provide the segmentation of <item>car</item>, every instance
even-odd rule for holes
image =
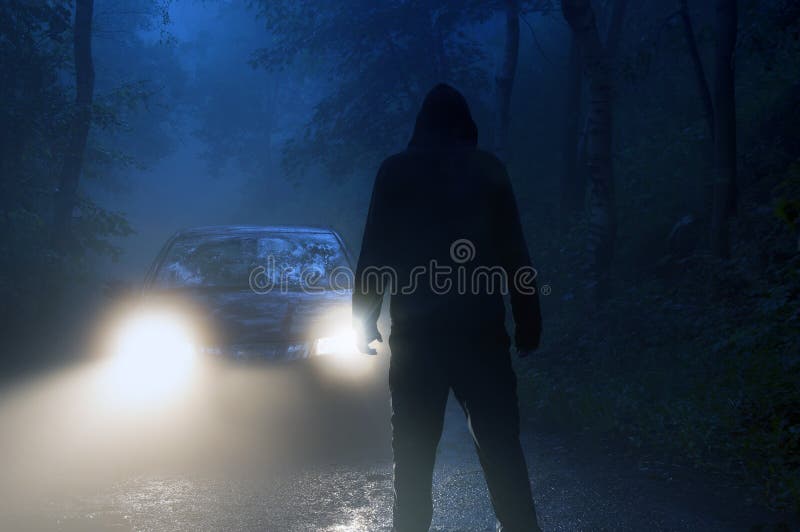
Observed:
[[[302,361],[327,360],[316,364],[333,366],[357,375],[374,363],[364,360],[370,358],[357,352],[351,318],[352,264],[350,255],[340,235],[331,229],[310,227],[228,225],[192,228],[180,231],[167,240],[148,272],[140,294],[111,320],[109,347],[115,377],[110,381],[134,387],[139,396],[154,397],[176,387],[192,372],[198,361],[251,362],[271,364],[298,363]]]
[[[98,329],[100,347],[98,383],[103,405],[125,416],[170,424],[182,422],[204,434],[240,435],[243,440],[257,442],[267,437],[270,446],[286,445],[293,449],[358,449],[358,442],[374,441],[374,433],[385,439],[387,357],[370,356],[357,352],[351,315],[352,259],[340,235],[331,229],[314,227],[229,225],[186,229],[176,233],[163,245],[138,290],[128,290],[112,301],[105,319]]]
[[[166,242],[147,274],[144,285],[145,297],[150,300],[180,302],[201,334],[201,351],[229,358],[278,362],[309,358],[318,355],[342,355],[355,349],[350,317],[352,265],[349,253],[340,235],[331,229],[310,227],[278,226],[230,226],[196,227],[179,231]]]

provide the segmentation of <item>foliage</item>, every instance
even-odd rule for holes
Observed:
[[[122,214],[104,209],[83,189],[79,190],[79,202],[74,213],[72,248],[67,256],[53,252],[50,241],[56,179],[64,160],[68,130],[74,108],[72,36],[72,2],[61,0],[34,2],[11,0],[0,5],[0,98],[5,103],[0,109],[0,298],[4,303],[0,311],[0,321],[10,340],[25,334],[25,325],[46,323],[57,304],[60,289],[87,274],[91,256],[103,256],[118,259],[120,250],[114,239],[132,234],[132,229]],[[133,158],[115,148],[105,147],[111,136],[125,129],[127,121],[153,92],[144,83],[124,83],[98,92],[93,107],[93,123],[83,176],[88,178],[104,176],[113,168],[133,163]]]
[[[274,42],[255,54],[254,63],[268,69],[279,69],[297,61],[323,66],[330,85],[315,107],[311,119],[300,135],[291,139],[286,147],[284,162],[291,175],[297,176],[310,166],[323,165],[334,179],[341,180],[356,169],[374,165],[381,156],[400,148],[410,135],[409,126],[423,96],[436,82],[446,81],[454,84],[479,102],[478,94],[489,86],[486,50],[467,32],[469,25],[485,21],[499,8],[491,3],[466,0],[445,3],[429,0],[375,2],[368,0],[325,4],[324,8],[314,1],[263,1],[255,3]]]
[[[626,37],[628,59],[646,53],[650,65],[618,86],[616,165],[619,220],[637,220],[620,226],[614,297],[602,308],[595,308],[581,290],[583,221],[556,239],[540,216],[528,215],[535,256],[554,295],[544,298],[545,344],[538,359],[522,362],[522,396],[533,405],[536,419],[574,429],[615,432],[646,453],[651,452],[758,489],[759,502],[800,511],[800,312],[800,260],[798,244],[798,206],[800,202],[800,174],[797,156],[800,137],[795,126],[800,98],[795,77],[799,46],[795,4],[779,0],[748,4],[737,56],[741,207],[732,229],[733,260],[721,262],[707,253],[707,158],[708,139],[684,49],[671,43],[681,38],[678,28],[665,27],[657,46],[652,39],[632,43],[639,31]],[[671,256],[669,234],[676,221],[693,212],[699,221],[689,254]],[[661,28],[670,13],[663,11],[635,20],[639,27]],[[533,211],[546,210],[546,200],[533,199]],[[705,56],[713,42],[700,38]],[[710,13],[703,12],[698,27],[706,26]]]

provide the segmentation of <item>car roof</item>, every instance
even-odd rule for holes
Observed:
[[[335,231],[329,228],[319,227],[286,225],[266,226],[240,225],[218,225],[216,226],[202,226],[183,229],[177,232],[173,238],[177,238],[191,236],[235,235],[239,234],[270,233],[305,233],[332,234],[336,235]]]

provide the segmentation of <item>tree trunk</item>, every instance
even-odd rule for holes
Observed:
[[[697,45],[692,23],[688,8],[688,4],[687,0],[680,0],[679,11],[690,57],[692,61],[695,74],[695,80],[704,111],[704,117],[707,123],[711,138],[713,138],[714,134],[714,113],[712,99],[704,69]]]
[[[712,251],[717,257],[726,258],[730,256],[729,220],[735,202],[732,193],[735,187],[737,155],[736,148],[735,77],[734,58],[737,35],[738,14],[736,0],[715,0],[715,20],[716,40],[714,96],[715,109],[714,118],[715,129],[714,140],[714,178],[711,245]]]
[[[588,265],[596,302],[605,299],[609,290],[609,276],[616,229],[612,159],[612,87],[610,62],[598,31],[595,15],[589,0],[562,0],[563,13],[580,49],[585,72],[589,82],[590,101],[588,114],[588,162],[590,187],[588,251],[589,257]]]
[[[611,18],[606,35],[606,52],[610,63],[613,63],[616,58],[622,34],[622,28],[624,24],[628,0],[616,0],[613,5],[611,14]]]
[[[566,230],[574,216],[580,211],[583,205],[584,173],[578,170],[579,127],[581,87],[582,81],[581,77],[582,73],[579,49],[574,36],[571,40],[565,98],[565,123],[563,145],[563,173],[561,181],[561,230]]]
[[[694,71],[695,82],[703,110],[703,114],[708,129],[709,143],[703,143],[704,165],[702,175],[708,175],[713,167],[714,113],[713,102],[709,86],[697,44],[688,5],[688,0],[680,0],[679,7],[679,13],[689,54]],[[713,203],[713,183],[703,180],[700,201],[701,209],[697,217],[708,223],[710,208]]]
[[[501,159],[506,161],[508,157],[508,134],[510,119],[510,111],[511,97],[518,59],[520,31],[519,26],[519,5],[517,0],[506,0],[505,4],[506,10],[506,36],[503,57],[500,69],[496,78],[496,85],[497,107],[495,134],[495,153]]]
[[[71,224],[73,211],[76,204],[78,188],[91,121],[94,84],[94,71],[91,47],[93,8],[93,0],[76,0],[75,7],[74,34],[74,57],[76,77],[76,93],[75,108],[70,129],[70,135],[55,197],[52,237],[54,247],[60,251],[65,251],[71,236]]]
[[[622,30],[624,23],[628,0],[616,0],[613,4],[611,9],[609,25],[606,34],[605,45],[607,61],[612,72],[614,63],[616,59],[623,31]],[[576,135],[577,156],[576,171],[578,174],[576,180],[580,186],[580,195],[577,199],[582,202],[583,198],[582,194],[588,155],[587,149],[589,133],[589,117],[587,116],[579,135]]]

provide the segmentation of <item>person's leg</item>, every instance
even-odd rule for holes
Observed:
[[[492,503],[502,531],[506,532],[539,531],[527,468],[519,439],[519,414],[516,387],[516,377],[513,371],[508,350],[504,348],[493,348],[484,353],[465,356],[454,372],[453,386],[454,392],[466,414],[490,493]]]
[[[449,387],[446,379],[440,368],[432,360],[434,353],[420,352],[407,346],[399,346],[393,341],[389,380],[392,405],[392,443],[394,458],[394,501],[393,514],[394,530],[398,532],[426,532],[430,526],[432,515],[432,479],[436,450],[441,435]]]

